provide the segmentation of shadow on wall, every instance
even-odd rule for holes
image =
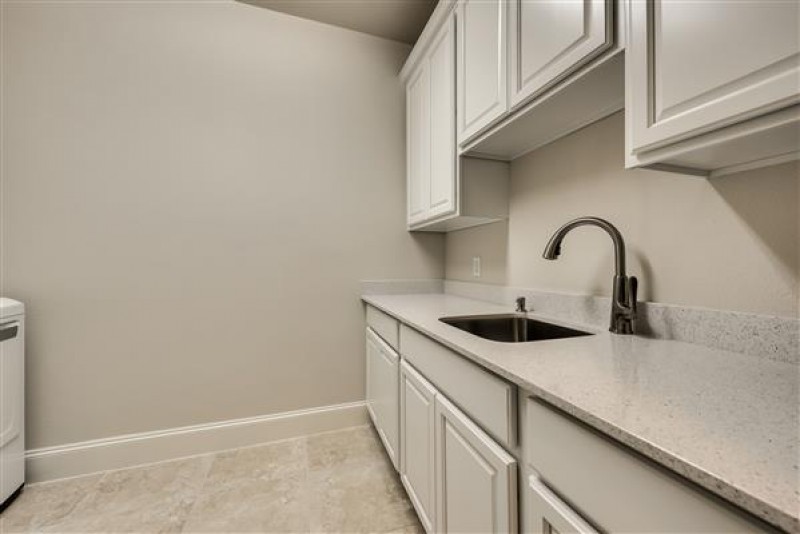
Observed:
[[[652,288],[656,282],[656,273],[649,259],[640,250],[627,246],[626,250],[629,258],[633,258],[633,264],[638,266],[636,272],[628,271],[628,275],[636,276],[642,289],[638,290],[637,301],[645,302],[652,300],[651,294]],[[647,281],[647,284],[643,284],[642,281]]]
[[[800,276],[798,205],[800,165],[792,162],[710,180],[648,169],[626,170],[624,160],[624,116],[620,112],[518,159],[511,163],[511,191],[508,223],[448,233],[445,246],[447,278],[608,297],[614,268],[612,243],[602,232],[592,228],[574,230],[565,240],[562,256],[555,262],[542,260],[542,251],[550,236],[562,225],[575,217],[591,215],[608,219],[622,231],[627,247],[628,273],[640,277],[639,299],[663,303],[776,315],[796,315],[798,310],[798,280]],[[480,279],[472,276],[471,261],[474,256],[482,256],[485,271]],[[490,262],[506,263],[499,270],[504,276],[491,277]]]
[[[796,277],[800,279],[800,213],[800,163],[792,162],[783,164],[708,180],[714,189],[785,269],[787,278]],[[786,202],[786,195],[799,199],[797,203]]]
[[[444,235],[436,233],[414,232],[409,232],[415,248],[419,250],[426,265],[438,265],[440,270],[438,276],[444,279]]]
[[[509,263],[508,250],[509,221],[500,221],[494,223],[452,232],[446,234],[445,245],[445,252],[446,262],[445,275],[447,279],[490,284],[505,285],[508,280],[507,267]],[[472,270],[472,260],[473,256],[479,256],[481,260],[481,273],[479,277],[475,277]]]

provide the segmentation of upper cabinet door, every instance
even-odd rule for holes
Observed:
[[[611,0],[511,0],[509,18],[510,74],[510,98],[512,107],[518,106],[571,73],[613,45],[613,4]]]
[[[517,533],[517,461],[505,451],[450,402],[441,395],[435,397],[436,429],[436,470],[437,499],[436,531],[442,533],[452,532],[457,533],[471,532],[480,533]]]
[[[628,146],[633,153],[658,147],[799,102],[798,77],[800,73],[800,3],[795,0],[720,1],[716,0],[627,0],[626,93],[629,99],[626,106],[629,117]]]
[[[407,189],[408,223],[412,224],[424,220],[428,215],[430,192],[431,149],[430,138],[430,106],[431,102],[430,91],[430,79],[429,64],[424,60],[408,81],[406,90],[407,110]]]
[[[451,16],[434,40],[429,53],[430,85],[430,141],[431,145],[430,160],[430,180],[428,212],[429,219],[455,212],[456,207],[456,160],[455,119],[456,115],[455,102],[455,20]]]
[[[506,47],[507,29],[507,0],[460,0],[456,9],[457,29],[457,47],[458,141],[462,143],[507,112],[507,66]]]

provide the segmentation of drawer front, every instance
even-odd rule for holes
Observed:
[[[368,326],[374,331],[388,344],[396,350],[399,350],[399,322],[387,314],[367,304],[366,313],[366,321]]]
[[[465,358],[410,328],[401,324],[401,356],[406,359],[423,375],[485,430],[504,445],[512,449],[516,443],[516,387],[485,370]]]
[[[524,451],[525,460],[551,489],[570,503],[592,524],[607,532],[763,532],[765,527],[717,499],[662,468],[655,465],[536,399],[529,399],[526,404]]]

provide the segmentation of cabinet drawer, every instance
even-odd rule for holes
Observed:
[[[406,359],[421,373],[486,431],[509,448],[513,448],[516,441],[516,387],[485,370],[463,357],[410,328],[401,324],[400,334],[401,340],[401,355]]]
[[[628,450],[536,399],[528,399],[526,406],[524,453],[525,460],[547,485],[566,500],[592,524],[607,532],[764,532],[766,528],[734,508],[675,475]]]
[[[398,330],[399,326],[399,322],[387,314],[367,304],[366,313],[366,319],[367,325],[395,350],[399,350],[399,335]]]

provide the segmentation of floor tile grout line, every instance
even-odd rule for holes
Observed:
[[[39,526],[34,530],[37,532],[43,532],[55,527],[69,519],[82,504],[98,493],[101,482],[107,477],[107,472],[103,472],[90,486],[72,505],[66,513],[53,522]]]
[[[315,512],[312,505],[313,497],[311,490],[311,479],[310,460],[308,442],[308,435],[304,439],[303,449],[304,461],[304,470],[305,482],[303,487],[303,491],[306,505],[309,512],[307,516],[307,532],[310,534],[313,532],[312,527],[313,523],[312,518]]]
[[[353,427],[301,436],[192,456],[119,469],[102,471],[91,476],[84,488],[82,483],[78,487],[81,491],[81,495],[72,502],[68,512],[53,522],[45,522],[39,528],[52,529],[68,522],[74,526],[75,521],[82,521],[81,514],[75,515],[83,505],[97,495],[103,483],[116,473],[136,472],[154,467],[168,466],[182,461],[186,462],[197,461],[191,471],[195,472],[190,488],[190,493],[183,493],[187,500],[184,510],[172,525],[179,532],[189,533],[186,528],[202,524],[189,523],[197,515],[200,500],[208,488],[214,467],[223,454],[289,443],[295,443],[287,446],[296,451],[301,470],[297,472],[302,478],[302,505],[306,508],[305,520],[296,526],[307,532],[316,532],[311,528],[316,527],[318,531],[323,531],[328,522],[325,507],[319,508],[312,506],[316,498],[322,498],[313,482],[318,473],[313,468],[312,457],[322,461],[321,466],[332,460],[333,464],[321,469],[320,473],[331,471],[336,467],[348,470],[348,466],[371,466],[375,460],[385,467],[387,473],[393,481],[382,483],[382,487],[396,482],[397,475],[387,455],[380,445],[379,438],[370,425],[358,425]],[[395,515],[401,512],[396,497],[392,496],[386,504],[391,504],[392,515],[384,518],[382,526],[374,525],[374,532],[390,532],[407,529],[416,530],[413,517],[400,517]],[[311,446],[315,437],[328,435],[345,434],[349,431],[355,433],[352,439],[345,435],[343,439],[323,440]],[[69,479],[38,484],[42,486],[54,486]],[[280,453],[276,466],[285,458]],[[37,529],[36,525],[29,523],[29,528]],[[257,451],[254,458],[262,458]],[[184,480],[188,474],[178,476]],[[372,454],[377,451],[381,451],[376,457]],[[407,499],[405,492],[401,491],[402,496]],[[86,477],[71,477],[78,480]],[[256,465],[263,465],[258,459]],[[130,476],[125,474],[122,478],[126,479]],[[333,522],[338,524],[339,518]]]
[[[214,453],[209,456],[202,478],[195,492],[194,498],[192,503],[181,523],[178,532],[184,532],[184,528],[191,517],[193,512],[205,489],[211,471],[219,453]]]

